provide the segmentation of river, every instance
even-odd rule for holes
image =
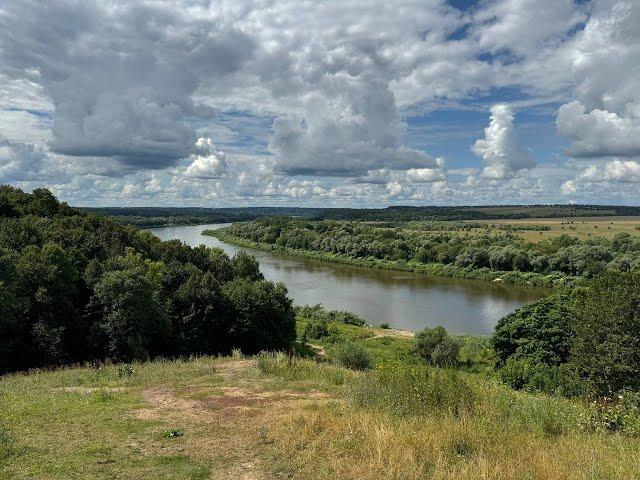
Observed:
[[[238,250],[247,250],[255,256],[266,279],[286,283],[291,297],[297,305],[313,305],[319,303],[330,309],[348,310],[359,315],[374,325],[385,321],[393,328],[413,330],[442,325],[451,333],[490,334],[499,319],[519,307],[547,295],[549,291],[541,288],[494,284],[488,281],[435,277],[412,273],[391,271],[344,265],[242,248],[225,243],[215,238],[201,235],[202,230],[221,228],[226,224],[165,227],[148,229],[163,240],[178,239],[192,246],[203,244],[224,249],[232,257]]]

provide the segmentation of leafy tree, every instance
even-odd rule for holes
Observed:
[[[531,362],[552,365],[557,365],[569,361],[572,339],[572,333],[570,328],[571,308],[571,298],[566,294],[556,294],[520,308],[513,313],[501,318],[495,328],[492,340],[498,367],[502,367],[509,358],[518,359],[525,358]]]
[[[109,357],[120,360],[143,359],[156,356],[227,352],[234,346],[246,345],[249,350],[288,348],[294,335],[291,304],[283,287],[252,281],[262,279],[257,262],[247,254],[239,254],[233,261],[221,250],[203,246],[192,248],[180,241],[163,242],[152,234],[130,226],[123,226],[108,218],[89,214],[57,201],[49,191],[40,188],[29,194],[12,187],[0,186],[0,372],[78,361],[99,360]],[[223,286],[235,280],[248,283],[244,287],[234,286],[225,291]]]
[[[572,361],[581,377],[586,381],[591,393],[599,395],[610,395],[626,389],[640,390],[640,274],[635,273],[608,272],[594,279],[585,291],[577,304],[575,320],[571,323],[575,334],[575,340],[572,351]]]
[[[173,325],[176,332],[179,351],[187,353],[213,353],[227,351],[229,347],[227,340],[227,334],[229,323],[226,301],[222,294],[220,284],[211,272],[203,273],[199,270],[195,270],[185,282],[181,284],[175,295],[172,311],[173,315]]]
[[[106,271],[96,285],[88,309],[98,316],[96,337],[105,354],[120,361],[144,360],[163,351],[162,345],[169,334],[169,325],[166,314],[154,293],[152,285],[143,271],[132,269]]]
[[[265,278],[259,269],[259,264],[255,257],[244,251],[239,251],[234,257],[232,261],[233,272],[236,278],[242,278],[253,281],[262,280]]]
[[[287,296],[287,290],[285,284],[262,281],[253,282],[243,279],[236,279],[224,285],[222,289],[232,311],[234,320],[230,326],[229,333],[229,344],[238,348],[247,353],[253,353],[263,350],[278,350],[287,349],[291,347],[296,338],[294,314],[291,301]]]

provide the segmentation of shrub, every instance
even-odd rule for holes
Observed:
[[[521,389],[532,392],[543,392],[551,394],[560,394],[568,396],[575,396],[581,394],[583,390],[583,386],[574,369],[569,364],[555,365],[549,365],[542,363],[537,363],[525,358],[512,358],[508,359],[504,366],[499,371],[499,376],[504,383],[515,389]]]
[[[381,322],[379,326],[379,328],[384,329],[389,329],[390,327],[389,323],[385,322]]]
[[[353,313],[345,311],[330,311],[329,314],[333,317],[332,319],[341,323],[351,325],[360,326],[364,326],[366,323],[364,319]]]
[[[340,365],[344,367],[356,370],[365,370],[371,368],[373,362],[370,354],[361,344],[353,342],[348,341],[339,343],[333,347],[330,353],[330,357]]]
[[[458,355],[460,348],[460,343],[457,339],[451,338],[443,327],[439,326],[432,329],[427,328],[415,334],[414,341],[414,352],[420,357],[432,364],[439,366],[450,366],[458,364]]]
[[[485,337],[470,336],[466,336],[461,339],[461,345],[458,357],[459,361],[467,367],[477,370],[486,370],[492,368],[495,362],[495,354],[492,347],[490,339]]]
[[[366,323],[364,319],[353,313],[345,311],[331,310],[327,310],[320,304],[312,306],[306,305],[301,307],[299,306],[295,307],[295,313],[297,317],[310,320],[323,320],[327,322],[336,322],[358,326],[364,326]]]
[[[304,334],[303,332],[304,338],[311,339],[319,339],[325,337],[329,335],[328,326],[328,322],[322,319],[318,320],[317,319],[311,321],[305,325]]]

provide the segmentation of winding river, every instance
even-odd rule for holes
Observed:
[[[321,304],[330,309],[342,309],[354,312],[373,324],[387,322],[393,328],[416,330],[429,326],[443,325],[450,333],[467,334],[490,334],[499,319],[522,305],[547,295],[549,291],[541,288],[494,284],[488,281],[433,277],[414,273],[389,271],[351,266],[246,249],[259,260],[261,270],[268,280],[285,283],[296,305]],[[148,229],[163,240],[178,239],[192,246],[203,245],[222,248],[230,256],[243,249],[220,241],[215,238],[201,235],[202,230],[221,228],[227,224],[211,224],[207,225],[165,227]]]

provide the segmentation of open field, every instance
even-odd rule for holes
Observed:
[[[552,218],[535,218],[504,220],[484,220],[469,222],[491,225],[511,225],[515,227],[538,226],[549,226],[549,230],[542,231],[530,230],[521,230],[516,233],[528,241],[538,241],[562,234],[566,234],[583,239],[598,237],[612,238],[619,233],[628,233],[632,235],[640,236],[640,216],[612,216],[610,217],[574,217]]]
[[[432,395],[444,387],[448,393],[436,403],[416,412],[411,388],[396,379],[392,399],[384,395],[379,371],[360,373],[308,360],[289,361],[286,356],[268,356],[260,358],[201,358],[189,361],[162,361],[133,365],[131,370],[116,366],[71,369],[5,376],[0,381],[0,410],[3,414],[0,435],[0,477],[16,479],[117,478],[156,479],[410,479],[640,479],[637,461],[640,450],[639,439],[612,434],[585,433],[578,427],[583,408],[576,402],[515,392],[479,375],[464,374],[452,383],[449,374],[431,374]],[[394,376],[393,366],[386,374]]]

